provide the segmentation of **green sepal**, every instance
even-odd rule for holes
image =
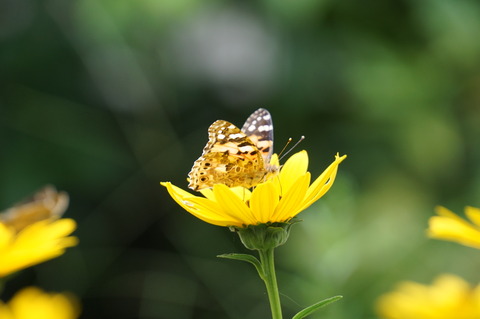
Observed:
[[[265,275],[262,266],[259,260],[255,257],[251,255],[247,254],[230,253],[228,254],[217,255],[217,257],[221,258],[237,260],[248,262],[254,265],[263,281],[265,277]]]
[[[323,307],[336,301],[344,297],[339,295],[340,296],[336,296],[329,298],[325,299],[310,306],[302,310],[295,315],[292,319],[300,319],[304,318]]]
[[[249,225],[245,227],[230,227],[231,231],[237,232],[242,242],[247,249],[254,250],[265,250],[272,249],[284,244],[288,239],[290,231],[292,225],[300,221],[300,220],[294,218],[286,222],[267,223],[255,225]]]

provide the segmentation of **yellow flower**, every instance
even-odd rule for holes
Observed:
[[[64,192],[57,192],[53,186],[46,186],[35,194],[28,200],[13,206],[0,214],[0,277],[62,255],[67,247],[75,246],[78,241],[76,237],[68,237],[76,228],[76,222],[71,219],[59,219],[68,206],[68,194]]]
[[[413,282],[404,282],[399,284],[397,289],[380,297],[377,302],[377,312],[382,319],[476,319],[480,318],[480,285],[473,288],[466,282],[462,279],[454,275],[445,274],[438,277],[431,286],[428,286]]]
[[[0,318],[5,319],[73,319],[78,318],[80,310],[78,302],[73,296],[67,294],[53,293],[46,293],[39,289],[34,287],[29,287],[18,292],[7,305],[0,301]]]
[[[267,223],[283,222],[288,221],[320,198],[329,190],[333,183],[337,172],[338,165],[345,159],[346,155],[341,157],[337,154],[333,163],[310,185],[311,175],[307,170],[308,166],[308,155],[306,151],[302,151],[290,157],[277,175],[265,182],[257,185],[252,191],[242,187],[229,188],[222,184],[217,184],[211,189],[200,190],[204,197],[193,195],[173,185],[169,182],[162,182],[174,200],[183,208],[198,218],[208,223],[220,226],[228,226],[243,227]],[[278,166],[278,158],[274,156],[271,163]]]
[[[70,219],[62,219],[54,221],[45,220],[34,223],[26,227],[17,233],[13,227],[9,227],[0,222],[0,278],[14,272],[62,255],[67,247],[75,246],[78,241],[76,237],[66,237],[75,230],[76,224],[74,220]]]
[[[480,249],[480,208],[468,207],[465,208],[465,215],[469,218],[470,222],[458,216],[446,208],[441,206],[436,207],[436,212],[439,216],[430,217],[429,224],[428,235],[432,238],[454,241],[464,245]]]

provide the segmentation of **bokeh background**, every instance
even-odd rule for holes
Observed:
[[[392,289],[397,281],[409,279],[429,284],[439,273],[454,272],[476,285],[480,260],[477,251],[456,244],[426,239],[425,230],[435,205],[441,204],[461,214],[465,205],[480,206],[480,38],[480,2],[473,0],[402,0],[398,1],[266,0],[251,1],[215,0],[93,0],[71,1],[2,0],[0,6],[0,211],[50,182],[70,194],[71,204],[65,216],[76,219],[81,243],[61,257],[27,270],[8,282],[1,299],[6,300],[23,286],[34,284],[51,291],[70,291],[81,297],[84,318],[269,318],[269,310],[263,285],[251,265],[215,258],[217,254],[245,251],[235,233],[202,222],[177,207],[158,182],[167,180],[186,188],[186,175],[206,142],[208,125],[221,118],[239,125],[259,106],[269,109],[274,119],[277,152],[289,137],[307,136],[298,149],[309,150],[311,171],[317,176],[333,159],[335,152],[348,155],[329,194],[301,215],[304,222],[295,226],[287,244],[277,249],[278,278],[287,319],[303,307],[339,293],[345,298],[310,318],[376,318],[373,308],[376,297]]]

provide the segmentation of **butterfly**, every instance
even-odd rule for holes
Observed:
[[[201,156],[197,159],[188,175],[190,180],[189,187],[196,191],[212,187],[216,184],[224,184],[229,187],[242,186],[246,188],[250,188],[265,181],[278,172],[278,166],[269,164],[273,151],[273,130],[272,117],[266,109],[260,108],[250,115],[241,129],[229,122],[222,120],[215,121],[208,129],[209,140],[204,148]]]
[[[66,192],[59,192],[52,186],[48,185],[35,193],[31,198],[27,199],[0,213],[0,222],[14,229],[18,232],[29,225],[41,220],[52,219],[56,219],[60,218],[68,207],[69,197]]]

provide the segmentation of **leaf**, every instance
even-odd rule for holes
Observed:
[[[333,296],[335,297],[328,298],[314,304],[302,310],[295,315],[292,319],[300,319],[304,318],[323,307],[340,299],[344,297],[342,296]]]
[[[254,265],[257,270],[258,273],[263,280],[264,278],[264,272],[262,266],[260,262],[257,258],[252,255],[246,254],[231,253],[227,254],[217,255],[217,257],[221,258],[237,260],[248,262]]]

